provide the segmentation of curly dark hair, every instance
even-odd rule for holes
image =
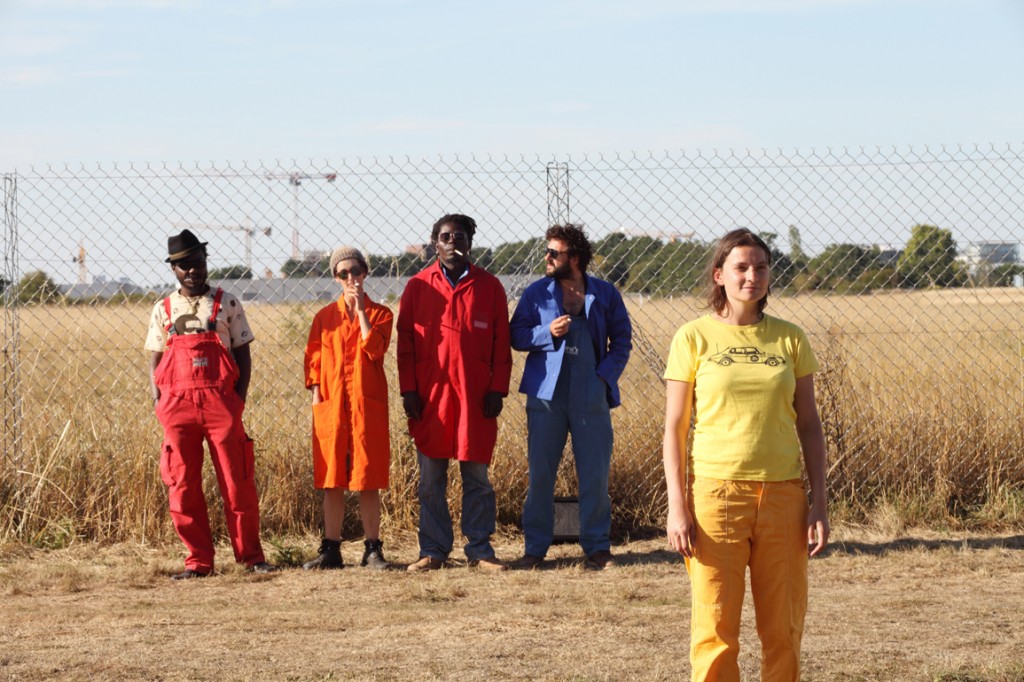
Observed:
[[[748,229],[740,228],[731,231],[724,235],[718,242],[712,256],[707,265],[704,276],[706,284],[706,307],[720,313],[729,306],[724,287],[715,283],[714,276],[715,270],[722,268],[729,254],[737,246],[760,247],[766,254],[767,263],[771,266],[772,258],[771,250],[765,241]],[[764,297],[758,301],[758,313],[763,312],[768,302],[768,296],[771,290],[770,286]]]
[[[570,257],[577,256],[580,271],[585,273],[593,255],[592,247],[585,233],[582,225],[567,223],[563,225],[554,225],[548,228],[545,235],[546,240],[558,240],[567,245]]]
[[[474,219],[468,216],[461,214],[447,214],[442,217],[433,225],[431,237],[431,243],[436,242],[442,226],[449,224],[465,232],[471,242],[473,239],[477,225]]]

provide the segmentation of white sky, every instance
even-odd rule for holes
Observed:
[[[792,148],[1020,141],[1024,119],[1024,0],[522,0],[515,2],[444,0],[307,1],[117,0],[0,1],[0,172],[63,162],[335,159],[352,156],[633,151],[706,148]]]

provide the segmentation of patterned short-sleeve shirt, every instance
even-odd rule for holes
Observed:
[[[198,333],[207,331],[207,323],[212,313],[215,291],[212,287],[209,293],[197,298],[187,298],[176,291],[170,294],[171,312],[175,333],[182,334]],[[221,307],[217,317],[216,332],[226,348],[236,348],[250,343],[254,338],[240,301],[230,293],[224,292],[221,301]],[[165,352],[168,320],[163,299],[155,304],[151,314],[145,346],[145,350],[155,352]]]

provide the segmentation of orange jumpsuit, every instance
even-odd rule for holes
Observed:
[[[313,405],[313,445],[314,481],[316,488],[343,488],[354,491],[385,489],[389,486],[390,448],[387,383],[384,367],[384,357],[390,342],[394,317],[390,309],[365,298],[365,307],[371,330],[366,339],[362,338],[358,316],[348,317],[344,297],[318,311],[314,318],[306,347],[304,365],[306,388],[319,384],[322,402]]]

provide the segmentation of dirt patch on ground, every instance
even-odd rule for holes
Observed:
[[[621,566],[603,573],[586,570],[575,547],[556,547],[545,570],[488,575],[455,560],[449,569],[423,575],[350,568],[338,572],[310,573],[292,568],[270,576],[254,576],[224,565],[214,578],[175,584],[166,577],[181,566],[177,547],[81,546],[49,552],[16,546],[0,547],[0,679],[36,680],[53,679],[226,680],[421,679],[676,680],[688,677],[689,588],[682,562],[657,539],[615,547]],[[811,603],[804,640],[804,680],[1024,680],[1024,535],[959,539],[924,535],[896,540],[848,536],[811,564]],[[759,651],[748,594],[741,658],[745,679],[757,680]],[[276,544],[279,558],[293,561],[313,555],[316,541],[304,538]],[[406,537],[399,546],[387,546],[388,559],[406,564],[416,558],[415,540]],[[521,550],[521,539],[509,537],[495,544],[501,557],[514,558]],[[361,547],[353,543],[344,547],[346,561],[358,561]]]

